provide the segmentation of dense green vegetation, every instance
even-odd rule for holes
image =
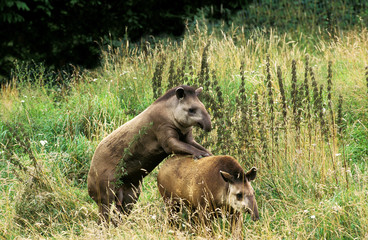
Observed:
[[[57,1],[53,0],[0,0],[0,7],[0,60],[0,85],[6,81],[15,60],[43,62],[49,68],[59,71],[71,71],[69,64],[78,65],[85,68],[93,68],[99,65],[100,57],[100,49],[112,44],[116,46],[120,45],[121,40],[127,39],[139,43],[141,36],[147,39],[162,34],[178,37],[184,33],[185,25],[185,19],[194,17],[198,8],[205,6],[212,9],[207,13],[212,19],[227,18],[234,10],[238,10],[247,5],[249,1],[245,0],[240,1],[230,0],[220,5],[212,0],[193,1],[183,0],[179,1],[157,0],[132,0],[120,1],[80,0]],[[221,9],[226,8],[226,12]]]
[[[121,225],[106,227],[97,224],[97,207],[87,194],[86,176],[95,147],[110,132],[142,111],[170,87],[179,84],[199,85],[204,87],[202,99],[211,115],[214,128],[208,135],[196,128],[196,140],[206,146],[215,154],[228,154],[237,158],[246,169],[255,165],[260,171],[253,184],[260,212],[260,221],[252,222],[246,214],[242,231],[243,238],[270,239],[345,239],[365,239],[368,235],[368,163],[368,32],[364,22],[351,22],[352,26],[343,28],[333,22],[330,27],[317,24],[319,17],[310,7],[309,18],[296,19],[297,12],[305,9],[300,6],[293,6],[294,11],[281,11],[292,7],[285,3],[278,13],[273,5],[260,7],[256,3],[249,8],[269,22],[285,13],[280,24],[295,23],[295,28],[257,28],[242,24],[243,15],[234,17],[234,24],[218,24],[205,18],[189,25],[182,41],[174,41],[167,38],[156,39],[155,44],[147,43],[140,47],[134,46],[128,41],[123,41],[120,47],[110,46],[103,51],[101,68],[91,71],[82,71],[77,67],[61,81],[42,64],[18,63],[10,83],[1,87],[0,111],[0,236],[5,239],[22,238],[53,238],[84,239],[129,238],[138,239],[215,238],[226,239],[232,236],[224,220],[214,220],[209,230],[204,228],[196,229],[194,225],[184,219],[181,227],[174,228],[169,225],[166,211],[156,186],[157,169],[144,179],[142,195],[132,214],[123,218]],[[343,15],[344,8],[333,11],[336,21]]]
[[[106,1],[96,0],[69,0],[65,1],[45,0],[0,0],[0,7],[0,74],[0,85],[6,82],[16,60],[42,62],[48,67],[57,72],[62,71],[72,72],[71,64],[90,69],[99,65],[101,48],[120,45],[122,41],[129,39],[131,43],[138,44],[147,41],[153,43],[158,35],[180,38],[184,32],[186,21],[190,26],[197,19],[204,17],[210,22],[209,26],[219,28],[219,19],[223,20],[223,24],[228,25],[241,26],[248,30],[255,28],[272,27],[286,32],[326,29],[333,35],[336,29],[346,30],[354,26],[366,26],[368,22],[368,2],[358,0],[311,0],[283,1],[261,0],[254,1],[248,0],[229,0],[221,2],[212,0],[191,1],[147,0]]]

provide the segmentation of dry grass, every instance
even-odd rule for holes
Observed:
[[[256,191],[261,220],[253,223],[246,215],[242,232],[245,239],[307,239],[368,238],[368,206],[367,144],[368,104],[365,71],[367,64],[368,30],[343,32],[333,39],[320,39],[317,45],[308,46],[308,36],[301,34],[296,38],[273,30],[256,30],[246,39],[241,28],[209,34],[206,29],[197,28],[186,34],[181,43],[168,42],[152,46],[147,44],[145,52],[125,43],[118,49],[109,48],[104,54],[104,64],[100,70],[81,74],[71,82],[69,88],[30,84],[18,75],[18,85],[2,88],[0,104],[0,157],[1,161],[0,190],[0,236],[4,238],[111,239],[123,238],[138,239],[228,239],[232,237],[222,220],[217,220],[207,229],[193,230],[193,226],[184,220],[180,228],[170,227],[164,205],[156,186],[157,169],[144,180],[143,192],[132,214],[124,218],[118,227],[97,226],[97,207],[87,194],[86,175],[91,157],[98,142],[111,131],[146,108],[153,100],[152,80],[155,76],[164,91],[168,85],[169,75],[179,83],[198,84],[201,76],[207,95],[202,97],[212,116],[214,129],[208,136],[196,130],[197,140],[205,145],[215,154],[232,154],[247,168],[255,165],[260,171],[253,185]],[[313,86],[312,73],[308,73],[309,98],[304,95],[306,57],[316,80]],[[328,101],[327,82],[329,60],[332,61],[331,106]],[[338,100],[341,94],[343,101],[340,120],[338,118]],[[208,51],[203,62],[203,51],[207,45]],[[292,78],[296,84],[292,94]],[[282,92],[279,80],[284,83]],[[286,106],[281,97],[283,91]],[[343,130],[342,135],[337,134],[339,129]],[[46,144],[41,144],[41,140],[47,140]],[[156,70],[160,63],[162,70]]]

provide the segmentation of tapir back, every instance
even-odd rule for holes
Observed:
[[[213,191],[215,185],[220,186],[216,183],[220,181],[213,174],[209,174],[208,169],[211,167],[207,164],[203,164],[207,158],[213,158],[211,157],[203,158],[196,161],[195,162],[191,156],[179,156],[181,157],[174,156],[173,158],[167,159],[165,163],[161,167],[157,178],[159,191],[164,198],[183,199],[188,200],[194,207],[198,207],[199,204],[203,204],[202,196],[205,188],[209,188]],[[221,193],[225,191],[225,186],[222,186],[222,189],[218,188],[215,190]],[[211,182],[214,186],[206,184],[207,182]]]
[[[250,183],[256,177],[256,167],[246,173],[235,159],[230,156],[211,156],[197,160],[195,160],[190,156],[179,156],[181,155],[167,159],[161,167],[157,178],[159,190],[164,199],[168,202],[175,202],[179,203],[183,201],[193,207],[204,211],[209,210],[211,211],[217,208],[223,208],[243,212],[247,211],[251,213],[254,220],[258,220],[258,210],[254,195],[254,191]]]
[[[176,198],[187,199],[195,207],[204,206],[208,200],[207,197],[212,198],[212,204],[219,206],[224,203],[226,194],[228,189],[228,184],[225,183],[220,174],[220,170],[235,171],[233,170],[243,171],[235,159],[229,156],[211,156],[197,160],[193,160],[192,156],[175,156],[167,160],[160,169],[158,176],[158,185],[161,195],[167,198],[171,197]],[[209,194],[209,196],[204,196]]]
[[[192,132],[192,126],[198,126],[207,131],[211,131],[211,124],[210,117],[203,104],[197,97],[203,89],[183,85],[174,88],[168,91],[145,110],[134,118],[121,126],[101,141],[96,150],[92,159],[87,181],[89,194],[96,202],[99,205],[100,213],[108,222],[109,208],[112,203],[116,203],[118,210],[128,214],[139,196],[140,190],[140,184],[143,178],[150,172],[166,157],[170,154],[175,153],[181,153],[190,154],[196,157],[209,156],[211,153],[193,139]]]

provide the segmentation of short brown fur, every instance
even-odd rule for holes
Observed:
[[[220,208],[233,213],[239,210],[232,207],[228,200],[231,186],[235,188],[242,189],[243,197],[242,202],[249,201],[248,206],[241,206],[239,211],[248,211],[248,207],[252,215],[252,219],[255,220],[259,219],[257,205],[255,199],[253,189],[249,183],[255,178],[256,170],[254,167],[246,174],[237,161],[232,156],[211,156],[197,160],[195,160],[190,156],[178,155],[166,160],[161,167],[157,177],[159,190],[165,201],[174,211],[178,204],[182,202],[194,209],[198,211],[200,215],[213,211]],[[226,173],[231,180],[229,182],[221,175]]]
[[[199,144],[195,142],[192,136],[192,125],[199,125],[208,132],[211,128],[211,124],[210,117],[204,106],[197,97],[203,88],[195,89],[188,86],[180,86],[170,90],[140,114],[117,129],[101,141],[96,150],[92,160],[88,177],[88,191],[93,200],[98,204],[100,213],[105,220],[108,221],[109,209],[111,204],[115,202],[119,210],[125,214],[129,213],[133,205],[138,199],[140,192],[140,181],[157,166],[160,162],[170,154],[177,153],[190,154],[197,158],[210,155],[211,153]],[[196,112],[189,112],[189,108],[195,108]]]

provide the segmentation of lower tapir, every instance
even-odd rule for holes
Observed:
[[[251,168],[248,172],[245,172],[238,162],[232,157],[227,155],[213,156],[206,157],[195,161],[192,156],[179,155],[175,155],[164,162],[160,168],[157,179],[158,188],[165,201],[174,212],[182,202],[183,202],[201,215],[209,212],[213,212],[217,209],[222,209],[233,213],[250,212],[253,220],[258,220],[259,216],[254,191],[250,183],[256,178],[257,171],[255,167]]]
[[[164,158],[173,153],[189,154],[198,159],[212,154],[194,140],[192,134],[192,126],[198,126],[207,131],[211,131],[211,122],[210,117],[203,104],[198,98],[202,88],[196,89],[192,87],[183,85],[173,88],[167,92],[141,113],[131,120],[121,126],[103,139],[96,149],[92,160],[88,177],[88,192],[92,199],[98,204],[100,214],[107,222],[111,204],[116,203],[117,209],[125,214],[129,214],[132,208],[133,204],[137,201],[140,194],[140,184],[143,178],[155,168]]]

